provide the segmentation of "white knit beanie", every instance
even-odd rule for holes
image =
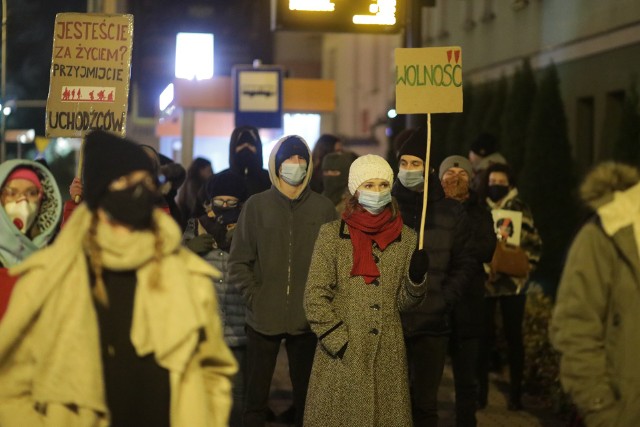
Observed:
[[[391,185],[393,182],[393,172],[390,166],[386,160],[380,156],[369,154],[357,158],[351,165],[349,175],[348,187],[351,194],[354,195],[358,187],[367,180],[374,179],[382,179],[387,180]]]

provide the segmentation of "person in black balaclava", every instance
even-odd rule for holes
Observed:
[[[209,207],[208,213],[189,219],[183,238],[183,244],[201,257],[208,263],[223,273],[222,277],[215,281],[215,288],[220,306],[220,312],[224,326],[224,338],[239,365],[239,370],[233,382],[233,404],[229,426],[233,427],[242,426],[247,339],[245,331],[245,305],[240,289],[229,284],[227,264],[232,239],[242,206],[247,197],[244,185],[232,171],[225,171],[212,176],[204,186]]]
[[[268,171],[263,168],[262,143],[257,128],[250,126],[242,126],[235,128],[231,135],[229,150],[229,170],[239,175],[243,178],[248,196],[267,190],[271,187],[271,183]]]
[[[334,204],[338,213],[342,213],[345,207],[345,203],[351,196],[348,190],[348,184],[349,168],[357,156],[352,152],[334,152],[326,155],[323,160],[321,171],[324,191],[321,193],[330,199]]]

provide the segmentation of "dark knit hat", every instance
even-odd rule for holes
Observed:
[[[101,199],[106,192],[111,182],[134,171],[144,170],[153,175],[154,167],[150,158],[140,146],[134,142],[101,130],[96,130],[88,134],[85,139],[83,177],[84,183],[83,196],[89,208],[93,210],[97,208]]]
[[[484,157],[494,153],[498,150],[498,142],[495,136],[489,133],[483,132],[471,143],[470,150],[479,156]]]
[[[298,155],[306,160],[308,168],[310,155],[307,146],[299,137],[294,135],[289,137],[283,141],[275,156],[275,163],[276,173],[279,174],[279,170],[282,163],[293,155]]]
[[[419,158],[425,161],[426,159],[426,155],[427,135],[426,128],[420,127],[413,132],[406,140],[401,146],[398,153],[398,159],[399,161],[402,155],[411,155]]]
[[[217,196],[225,195],[238,198],[241,202],[245,201],[247,197],[247,191],[242,177],[235,173],[229,170],[216,174],[209,178],[205,186],[207,198],[210,200]]]

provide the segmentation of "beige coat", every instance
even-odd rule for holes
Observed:
[[[640,425],[640,369],[638,363],[640,359],[640,244],[640,183],[623,192],[605,191],[601,200],[609,202],[602,204],[597,200],[591,205],[598,208],[598,220],[587,223],[578,234],[571,247],[563,273],[550,327],[550,335],[553,345],[560,353],[560,380],[585,418],[588,427],[628,427]],[[615,178],[622,174],[613,168],[605,177],[605,181],[586,180],[591,192],[616,188]]]
[[[381,274],[377,284],[366,284],[362,276],[351,277],[350,272],[353,264],[352,245],[346,225],[339,220],[321,226],[315,247],[308,279],[304,302],[306,314],[312,329],[319,336],[306,402],[304,426],[309,427],[347,426],[352,427],[406,427],[412,425],[405,346],[399,311],[416,306],[422,301],[426,288],[425,283],[413,284],[408,277],[409,262],[416,245],[416,233],[404,225],[400,239],[392,243],[382,252],[374,245],[373,253]],[[348,343],[343,358],[336,356],[344,344]]]
[[[0,427],[102,427],[110,424],[105,401],[97,319],[87,278],[87,266],[81,244],[89,223],[89,214],[85,207],[81,205],[52,246],[37,253],[11,272],[22,276],[15,288],[7,313],[0,325]],[[219,274],[197,256],[179,246],[180,231],[165,213],[156,212],[155,217],[165,239],[163,252],[160,290],[148,290],[148,286],[137,286],[131,337],[138,354],[154,353],[157,363],[169,370],[171,390],[170,418],[172,427],[226,427],[231,404],[231,378],[236,371],[236,363],[223,340],[216,299],[213,291],[212,278]],[[137,270],[138,280],[143,282],[150,271],[147,264]]]

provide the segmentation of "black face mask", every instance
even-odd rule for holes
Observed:
[[[257,160],[257,154],[254,154],[251,150],[247,148],[243,148],[243,149],[236,153],[235,156],[236,162],[238,167],[244,172],[245,169],[251,170],[256,168]]]
[[[130,187],[116,191],[109,191],[102,199],[99,206],[104,209],[111,218],[117,222],[137,230],[151,229],[153,209],[158,199],[157,192],[149,189],[144,184],[140,183]]]
[[[501,185],[490,185],[489,187],[488,185],[487,195],[493,202],[497,202],[503,198],[508,194],[509,190],[509,186]]]
[[[231,240],[233,235],[234,227],[228,227],[231,225],[237,223],[241,211],[240,207],[229,208],[219,207],[213,207],[215,218],[210,218],[206,215],[202,216],[199,220],[207,232],[213,236],[218,248],[228,252],[231,245]]]
[[[323,194],[327,197],[336,205],[341,201],[347,187],[348,183],[342,176],[323,176],[323,183],[324,189]]]

